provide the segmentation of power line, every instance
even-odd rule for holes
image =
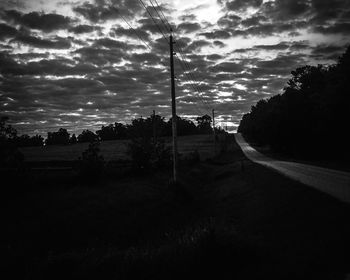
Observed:
[[[184,62],[177,56],[176,56],[179,61],[180,65],[180,66],[183,70],[185,75],[189,76],[188,82],[191,84],[195,92],[199,92],[197,93],[199,94],[194,96],[198,96],[199,99],[207,109],[209,112],[210,110],[210,109],[207,103],[205,103],[203,98],[202,97],[199,93],[203,93],[201,89],[196,85],[195,86],[195,82],[191,76],[191,72],[190,71],[185,69]],[[188,73],[188,74],[186,73],[187,71]]]
[[[121,17],[124,21],[134,32],[140,40],[141,41],[142,41],[144,45],[146,45],[147,48],[151,50],[153,49],[140,37],[138,33],[129,23],[122,14],[119,13]]]
[[[196,96],[196,91],[198,91],[198,90],[194,84],[193,81],[189,80],[184,76],[184,81],[185,79],[187,83],[188,82],[194,91],[194,97],[195,97],[205,106],[208,111],[210,111],[210,110],[206,105],[201,98],[201,96],[197,95]],[[184,72],[183,74],[186,75],[186,68],[185,70],[182,64],[182,62],[178,56],[175,57],[178,59],[180,67],[181,67]]]
[[[195,92],[198,92],[198,95],[194,95],[202,102],[204,106],[206,106],[208,111],[210,111],[210,109],[204,100],[199,93],[203,93],[202,89],[198,86],[194,85],[196,80],[192,74],[190,68],[182,54],[177,47],[177,50],[181,56],[185,65],[185,67],[184,68],[181,64],[181,59],[177,56],[175,57],[179,60],[181,68],[183,68],[184,72],[184,75],[186,75],[190,78],[188,82],[190,83],[193,88]],[[165,29],[168,31],[167,26],[168,25],[171,32],[172,32],[172,28],[169,22],[160,8],[159,3],[155,0],[154,0],[157,6],[160,11],[160,13],[159,13],[157,9],[153,3],[152,0],[149,0],[156,13],[163,24]],[[139,0],[151,18],[158,29],[162,34],[165,40],[169,43],[167,39],[161,29],[152,15],[149,11],[146,6],[142,0]],[[187,65],[188,71],[188,75],[187,72],[186,67]],[[160,14],[161,13],[163,15],[163,19]]]
[[[197,100],[200,100],[205,107],[207,107],[207,110],[210,111],[210,109],[206,106],[208,105],[204,103],[204,102],[199,94],[197,95],[196,96],[196,92],[200,92],[200,90],[196,86],[193,80],[190,77],[189,79],[184,77],[185,80],[186,78],[186,80],[192,87],[194,89],[195,97],[199,99]],[[183,63],[178,56],[176,56],[180,64],[180,66],[184,72],[183,74],[185,75],[189,75],[186,73],[187,71],[183,65]]]
[[[159,31],[162,35],[164,39],[165,39],[168,44],[169,42],[165,35],[161,29],[152,15],[147,8],[145,4],[142,0],[139,0],[142,5],[148,14],[151,18],[154,23],[157,27]]]
[[[182,58],[183,62],[187,68],[188,74],[194,84],[197,79],[193,76],[195,75],[191,72],[191,68],[190,66],[184,57],[184,56],[181,51],[179,51],[182,50],[180,46],[177,49],[178,52]],[[199,83],[197,86],[198,89],[196,90],[201,93],[202,94],[203,94],[203,90],[201,88]],[[207,100],[203,99],[206,104],[206,106],[209,106],[206,101]],[[209,109],[208,109],[209,111],[211,110]],[[180,47],[180,50],[179,49]]]
[[[173,28],[172,27],[169,23],[164,14],[161,8],[160,9],[160,5],[159,5],[157,0],[154,0],[159,10],[163,16],[163,17],[168,25],[171,32],[173,32]]]
[[[169,32],[171,31],[171,27],[170,30],[168,30],[166,24],[160,15],[158,11],[154,5],[152,1],[153,0],[149,0],[152,6],[156,12],[161,21],[165,27],[166,31]],[[159,5],[158,6],[159,8]]]

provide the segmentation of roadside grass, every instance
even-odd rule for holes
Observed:
[[[24,147],[19,149],[24,155],[26,161],[34,162],[57,161],[73,161],[78,160],[84,150],[88,148],[88,143],[79,143],[72,145],[66,145],[58,146],[56,145],[40,147]],[[178,147],[180,153],[187,154],[195,150],[196,150],[201,154],[201,158],[206,158],[211,157],[213,153],[212,149],[213,145],[212,135],[193,135],[189,136],[184,136],[178,137]],[[112,140],[110,141],[102,141],[100,147],[102,155],[106,161],[116,161],[129,159],[126,153],[128,140]],[[164,138],[167,145],[171,145],[171,138]]]
[[[54,175],[47,174],[46,179],[39,178],[35,181],[37,185],[29,191],[15,191],[1,200],[5,208],[3,213],[4,237],[1,242],[6,270],[16,279],[244,279],[343,279],[350,270],[350,243],[349,206],[338,202],[334,199],[282,176],[277,173],[248,161],[233,141],[229,149],[213,158],[194,163],[186,160],[181,163],[180,192],[169,184],[170,170],[137,176],[123,175],[103,180],[97,185],[88,187],[67,177],[56,180]]]

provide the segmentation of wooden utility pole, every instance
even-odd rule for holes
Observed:
[[[213,136],[214,140],[213,138],[214,142],[214,155],[216,155],[216,139],[215,124],[215,114],[214,109],[212,109],[212,113],[213,125]]]
[[[170,60],[171,80],[171,88],[172,108],[172,131],[173,151],[173,180],[175,184],[177,181],[177,124],[176,107],[175,90],[174,69],[174,60],[173,56],[174,56],[173,44],[174,44],[172,35],[170,35]]]

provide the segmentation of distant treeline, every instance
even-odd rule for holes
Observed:
[[[77,136],[74,134],[71,135],[66,129],[60,128],[55,132],[47,132],[47,138],[45,139],[40,135],[31,136],[25,135],[17,136],[17,132],[12,126],[7,126],[11,128],[11,134],[7,137],[9,141],[19,147],[51,145],[65,145],[88,142],[127,139],[138,137],[157,137],[172,136],[172,119],[165,121],[165,118],[158,115],[152,115],[146,118],[138,118],[133,120],[131,124],[116,123],[101,127],[101,129],[95,132],[88,130],[83,130],[82,133]],[[199,134],[207,134],[212,132],[211,122],[212,122],[210,115],[204,115],[196,118],[197,124],[185,118],[177,117],[177,132],[179,136]],[[4,118],[1,126],[5,129]],[[218,132],[221,131],[219,127]]]
[[[334,158],[349,159],[350,151],[349,115],[350,111],[350,46],[335,65],[327,66],[320,65],[316,66],[304,66],[291,72],[292,76],[284,90],[283,94],[274,96],[268,99],[260,100],[256,105],[252,106],[251,111],[243,116],[238,129],[247,139],[258,144],[269,145],[276,151],[285,153],[295,156],[300,156],[316,158]]]

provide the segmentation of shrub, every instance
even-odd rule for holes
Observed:
[[[196,164],[200,162],[200,155],[197,149],[194,150],[194,151],[187,154],[184,160],[189,164],[192,165]]]
[[[103,156],[101,155],[100,154],[99,142],[91,142],[89,145],[88,149],[83,152],[82,156],[79,160],[79,174],[83,180],[94,181],[95,181],[100,178],[102,174],[104,169],[105,163]]]
[[[23,165],[24,156],[17,148],[15,141],[17,135],[17,131],[11,125],[7,125],[8,117],[0,117],[0,166],[2,167],[21,168]]]
[[[160,139],[155,140],[150,137],[140,137],[138,138],[133,138],[129,144],[128,142],[127,152],[129,156],[130,154],[133,169],[138,170],[148,170],[156,168],[165,168],[170,165],[171,159],[170,149],[166,147],[164,141],[158,140]]]

